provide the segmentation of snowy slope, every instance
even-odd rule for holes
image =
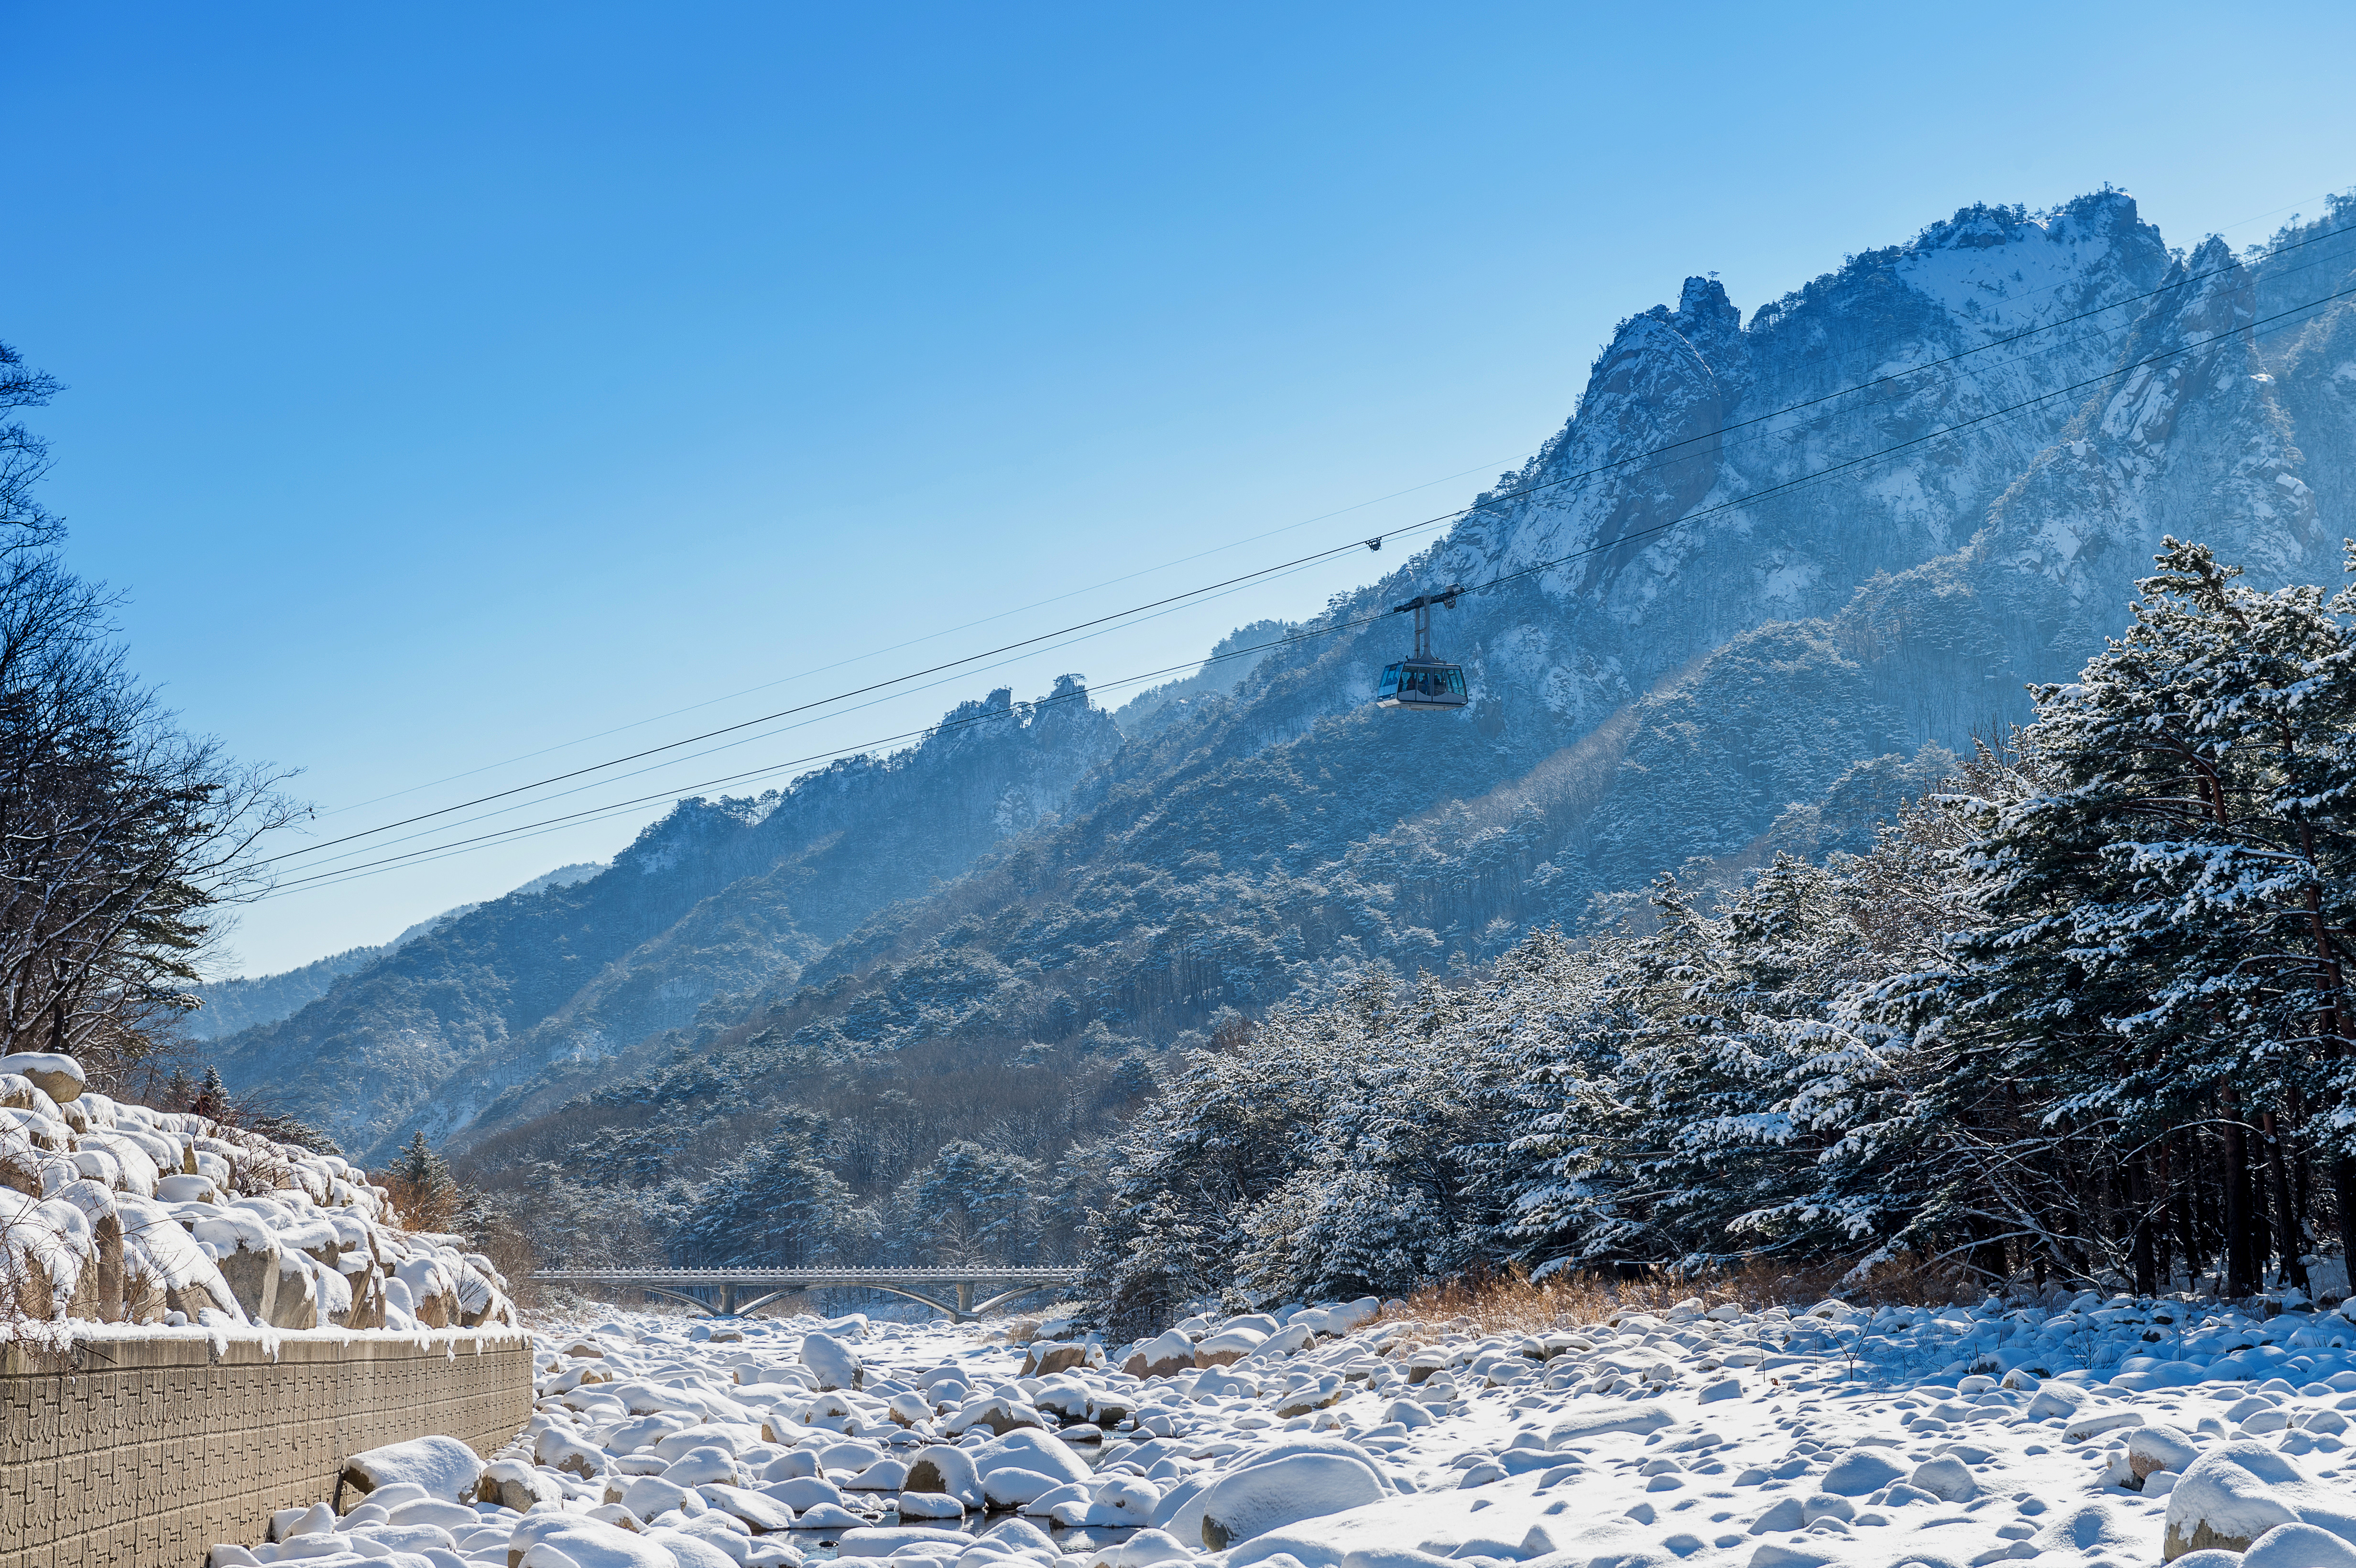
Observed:
[[[372,962],[294,1016],[219,1041],[217,1064],[233,1088],[266,1087],[284,1105],[368,1157],[382,1157],[420,1129],[439,1141],[465,1125],[500,1094],[561,1063],[600,1059],[658,1031],[686,1024],[715,996],[795,976],[805,961],[891,901],[919,895],[1007,838],[1055,819],[1083,776],[1119,743],[1116,727],[1064,685],[1053,706],[1017,704],[1004,689],[950,711],[938,733],[893,759],[850,758],[759,799],[683,803],[596,875],[563,885],[528,889],[465,913]]]

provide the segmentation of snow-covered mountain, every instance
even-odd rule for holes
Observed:
[[[412,924],[384,944],[357,946],[282,973],[214,980],[192,988],[203,1006],[185,1017],[181,1027],[191,1039],[204,1040],[217,1040],[284,1019],[326,994],[338,977],[363,968],[410,942],[481,907],[477,902],[459,905]],[[603,862],[577,862],[551,870],[512,891],[514,894],[526,894],[584,880],[604,869]]]
[[[289,1110],[327,1128],[348,1147],[379,1157],[420,1128],[437,1139],[467,1124],[487,1100],[560,1062],[599,1060],[653,1034],[689,1023],[717,995],[778,982],[890,902],[919,896],[1002,841],[1052,822],[1079,780],[1119,744],[1113,723],[1069,677],[1035,709],[1001,689],[952,711],[924,743],[891,758],[849,758],[755,800],[685,801],[596,874],[577,882],[530,888],[458,915],[349,975],[293,1016],[220,1041],[218,1065],[232,1087],[269,1084]]]
[[[1227,691],[1207,681],[1126,726],[1066,702],[1004,728],[948,731],[903,758],[841,764],[765,803],[686,804],[592,882],[482,910],[353,976],[294,1018],[225,1043],[232,1083],[311,1074],[316,1113],[360,1106],[335,1136],[369,1150],[421,1125],[496,1167],[536,1158],[621,1170],[634,1144],[723,1158],[743,1127],[712,1113],[924,1092],[890,1065],[906,1047],[932,1045],[976,1072],[1151,1053],[1290,996],[1320,994],[1360,965],[1438,968],[1490,956],[1536,923],[1566,922],[1693,859],[1736,864],[1767,842],[1826,847],[1934,774],[1945,749],[2026,711],[2024,682],[2067,677],[2110,632],[2164,532],[2207,539],[2262,583],[2335,578],[2339,539],[2356,528],[2356,305],[2329,297],[2356,286],[2356,202],[2239,258],[2214,240],[2174,253],[2124,193],[2104,190],[2047,213],[1976,207],[1741,315],[1711,278],[1621,325],[1563,431],[1423,555],[1298,624],[1334,634],[1274,649]],[[1437,618],[1439,645],[1465,665],[1474,700],[1451,717],[1369,709],[1374,675],[1406,642],[1388,604],[1454,581],[1480,588]],[[1002,1134],[1042,1158],[1089,1128]]]

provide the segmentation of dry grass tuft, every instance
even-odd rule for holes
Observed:
[[[1706,1309],[1730,1303],[1753,1311],[1778,1305],[1800,1310],[1835,1296],[1858,1306],[1938,1305],[1976,1300],[1987,1295],[1985,1284],[1966,1270],[1901,1261],[1881,1263],[1859,1279],[1849,1278],[1855,1264],[1837,1260],[1813,1267],[1793,1268],[1754,1259],[1738,1267],[1684,1276],[1658,1269],[1625,1278],[1601,1273],[1562,1274],[1537,1283],[1520,1272],[1462,1277],[1419,1290],[1398,1308],[1387,1308],[1373,1321],[1448,1322],[1483,1333],[1523,1332],[1601,1323],[1626,1313],[1664,1311],[1680,1302],[1698,1296]]]

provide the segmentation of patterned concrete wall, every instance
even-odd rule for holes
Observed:
[[[532,1397],[530,1340],[508,1331],[435,1333],[423,1350],[414,1338],[285,1335],[272,1358],[256,1339],[232,1340],[220,1349],[194,1331],[103,1339],[59,1353],[0,1342],[0,1568],[198,1568],[212,1543],[260,1541],[273,1509],[328,1499],[345,1456],[373,1446],[430,1434],[455,1435],[487,1456],[530,1419]]]

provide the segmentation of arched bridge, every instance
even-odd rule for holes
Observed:
[[[534,1280],[554,1284],[588,1284],[640,1288],[648,1294],[687,1305],[712,1316],[746,1317],[795,1290],[827,1287],[879,1289],[919,1302],[963,1323],[1008,1302],[1045,1288],[1076,1285],[1081,1277],[1078,1269],[1056,1267],[907,1268],[877,1270],[848,1268],[655,1268],[637,1269],[552,1269],[534,1272]],[[717,1289],[719,1306],[685,1293],[688,1287]],[[757,1293],[755,1299],[739,1304],[742,1293]],[[978,1293],[998,1292],[977,1302]]]

